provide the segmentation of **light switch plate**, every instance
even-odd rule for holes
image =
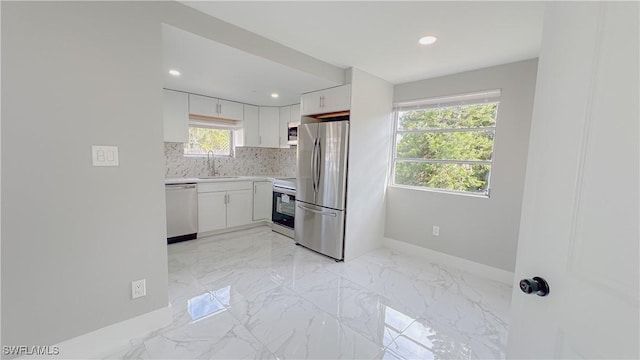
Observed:
[[[119,166],[118,147],[116,146],[92,146],[92,160],[93,166]]]

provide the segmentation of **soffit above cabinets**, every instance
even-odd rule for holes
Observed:
[[[308,92],[335,86],[339,84],[283,65],[191,33],[164,23],[162,30],[164,87],[170,89],[262,106],[283,106],[299,103],[301,94]],[[178,70],[181,75],[176,77],[169,74],[170,69]],[[278,93],[278,98],[271,97],[271,93]]]

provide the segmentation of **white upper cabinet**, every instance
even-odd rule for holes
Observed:
[[[279,148],[279,123],[280,113],[278,107],[260,107],[259,111],[260,137],[260,147]]]
[[[260,128],[259,107],[245,104],[244,107],[243,134],[243,143],[241,144],[238,143],[239,146],[258,147],[260,146]]]
[[[302,115],[310,115],[336,112],[350,110],[351,84],[345,85],[305,94],[303,94],[301,103],[302,109]]]
[[[197,95],[189,94],[189,106],[188,113],[205,116],[213,117],[217,117],[218,111],[217,113],[218,105],[218,99]]]
[[[218,104],[219,114],[218,112],[218,117],[226,119],[229,119],[241,121],[243,120],[243,104],[235,102],[219,99]]]
[[[280,147],[285,148],[289,148],[288,141],[288,124],[291,120],[291,106],[286,106],[284,107],[280,107],[279,130],[279,143]]]
[[[189,114],[211,117],[228,119],[242,121],[244,112],[243,109],[243,104],[235,102],[214,98],[199,95],[189,94]]]
[[[188,125],[189,121],[188,117],[189,107],[188,94],[186,93],[169,90],[163,90],[163,101],[164,141],[167,142],[179,142],[184,143],[188,141]]]
[[[299,123],[301,119],[301,106],[300,104],[296,104],[291,106],[291,111],[290,122],[297,123]]]

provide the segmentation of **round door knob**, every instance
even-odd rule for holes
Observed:
[[[519,284],[520,289],[525,293],[530,294],[535,293],[539,296],[544,296],[548,295],[549,291],[549,287],[547,282],[542,278],[538,277],[534,277],[531,279],[522,279]]]

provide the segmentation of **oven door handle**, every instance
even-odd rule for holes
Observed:
[[[281,193],[286,194],[290,196],[296,196],[296,192],[292,190],[287,188],[283,188],[275,186],[273,188],[273,192],[277,193]]]

